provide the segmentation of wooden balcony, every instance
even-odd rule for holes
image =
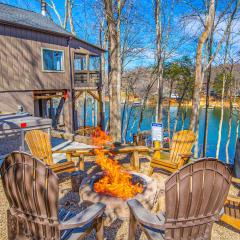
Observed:
[[[97,88],[99,85],[101,81],[101,76],[99,71],[75,71],[74,76],[74,88]]]

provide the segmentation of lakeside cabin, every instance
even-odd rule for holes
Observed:
[[[46,5],[42,5],[42,14],[8,5],[4,4],[0,4],[0,112],[17,112],[21,107],[26,111],[38,117],[51,118],[54,126],[56,128],[61,115],[63,128],[67,132],[71,133],[80,128],[78,118],[82,111],[79,107],[78,101],[81,96],[85,96],[84,109],[86,106],[86,94],[90,95],[94,100],[95,107],[93,111],[97,117],[96,124],[101,125],[102,115],[102,94],[101,94],[103,83],[101,71],[102,67],[102,59],[105,51],[101,48],[80,39],[59,26],[46,16]],[[83,127],[86,127],[86,108],[84,111],[84,117]]]

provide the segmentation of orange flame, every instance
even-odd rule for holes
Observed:
[[[97,129],[93,135],[93,144],[94,144],[102,148],[95,149],[96,159],[96,163],[101,167],[104,172],[104,177],[94,184],[94,190],[99,193],[121,198],[125,200],[133,197],[137,194],[143,192],[143,186],[139,184],[132,184],[132,175],[121,167],[118,162],[106,156],[103,151],[102,147],[111,142],[111,137],[101,130]]]

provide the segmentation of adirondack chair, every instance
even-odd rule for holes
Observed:
[[[68,211],[64,209],[60,209],[58,205],[58,192],[59,192],[57,175],[47,166],[41,161],[28,154],[19,152],[14,152],[5,158],[1,167],[1,176],[5,193],[9,202],[11,222],[8,226],[8,235],[10,240],[21,240],[25,239],[42,240],[55,240],[60,239],[64,240],[69,239],[74,240],[81,239],[93,229],[95,228],[97,232],[97,239],[103,239],[103,230],[102,217],[105,207],[105,205],[101,203],[96,203],[79,213]]]
[[[224,210],[224,214],[221,219],[222,221],[235,228],[239,230],[240,230],[240,190],[238,194],[239,195],[232,196],[234,195],[229,195],[226,202],[225,201]],[[234,176],[231,180],[234,186],[240,188],[240,140],[239,137],[236,143],[236,147],[234,160],[233,175]]]
[[[189,159],[192,155],[191,151],[196,138],[195,133],[189,130],[184,130],[176,133],[173,137],[172,141],[171,148],[164,148],[158,147],[160,148],[154,149],[155,152],[152,158],[150,165],[149,175],[153,175],[154,168],[160,168],[168,171],[172,173],[174,172],[184,165]],[[160,150],[164,150],[162,151],[160,153]]]
[[[224,206],[224,213],[221,219],[221,221],[222,221],[235,228],[239,230],[240,230],[240,191],[238,196],[228,195],[230,196],[228,196]],[[240,184],[240,179],[234,178],[231,179],[231,180],[233,184]]]
[[[129,240],[134,238],[136,228],[138,224],[142,230],[146,235],[148,239],[155,240],[167,239],[168,240],[195,240],[197,239],[206,240],[211,238],[211,234],[213,222],[218,220],[229,190],[231,179],[231,174],[227,167],[222,163],[214,159],[201,159],[183,167],[169,177],[165,184],[165,197],[166,213],[152,214],[145,209],[139,201],[132,199],[127,202],[130,209]]]
[[[82,161],[80,161],[80,163],[79,167],[76,167],[74,162],[73,162],[71,158],[71,154],[68,149],[67,151],[62,150],[52,151],[52,145],[51,147],[50,137],[48,133],[38,130],[31,130],[33,131],[28,131],[25,135],[25,140],[29,148],[32,155],[41,160],[52,168],[54,172],[58,173],[65,172],[71,172],[75,171],[79,169],[84,171],[84,167]],[[53,158],[52,154],[54,153],[65,153],[67,161],[66,162],[56,163],[53,162]]]

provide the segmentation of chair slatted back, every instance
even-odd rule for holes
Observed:
[[[49,134],[40,130],[31,130],[33,131],[28,131],[25,135],[25,140],[29,148],[32,155],[41,160],[45,163],[49,165],[53,165],[52,148]]]
[[[189,130],[184,130],[180,131],[175,134],[174,135],[172,141],[170,155],[170,161],[175,162],[173,163],[178,163],[180,159],[181,158],[179,154],[189,154],[191,151],[194,143],[196,139],[196,137],[195,133]]]
[[[230,172],[224,164],[217,160],[208,158],[210,159],[201,159],[196,162],[187,165],[183,167],[178,171],[172,175],[170,177],[167,181],[165,191],[166,196],[165,200],[166,204],[166,218],[165,222],[166,224],[165,239],[177,240],[184,239],[192,240],[197,239],[210,239],[213,221],[218,220],[220,211],[222,209],[228,193],[231,182],[231,177]]]
[[[6,196],[9,202],[11,215],[26,221],[30,239],[35,239],[35,235],[39,237],[38,239],[59,239],[58,220],[58,179],[55,173],[41,161],[27,154],[19,152],[14,152],[6,157],[1,167],[1,175]]]

